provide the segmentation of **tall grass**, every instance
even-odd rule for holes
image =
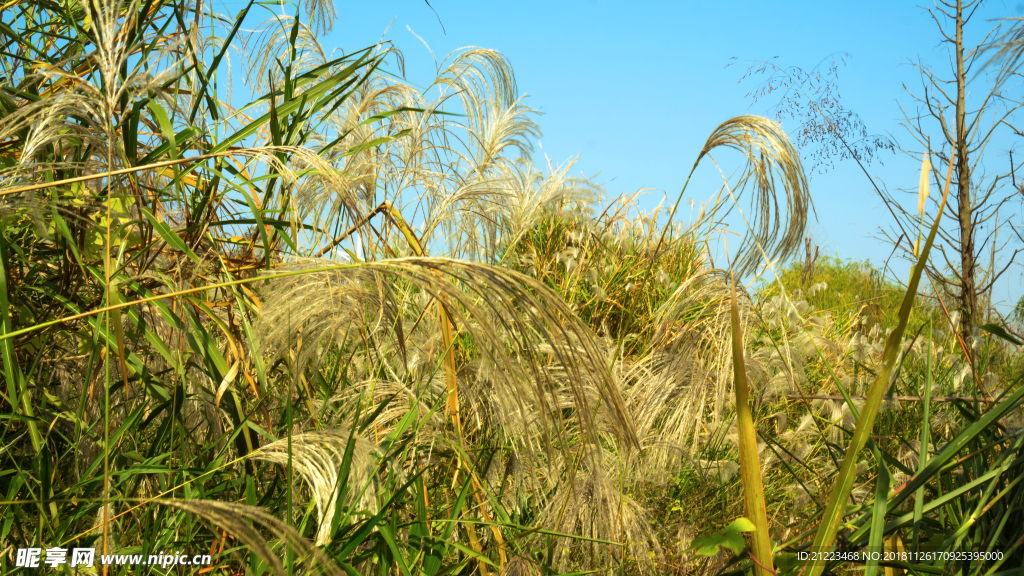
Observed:
[[[692,529],[648,504],[688,477],[699,478],[679,498],[729,491],[731,469],[764,482],[753,552],[764,570],[787,567],[785,555],[807,544],[779,514],[794,498],[817,499],[834,474],[846,434],[864,413],[857,401],[789,401],[810,391],[850,393],[885,366],[899,376],[889,392],[915,394],[937,374],[940,393],[968,397],[1013,350],[979,338],[977,360],[961,359],[894,335],[886,352],[861,321],[867,311],[830,316],[787,287],[762,299],[738,297],[708,254],[714,224],[735,209],[751,226],[730,266],[738,276],[793,253],[812,207],[799,156],[776,124],[750,115],[727,120],[711,134],[695,163],[718,162],[725,148],[739,152],[747,167],[689,224],[663,212],[641,213],[632,198],[607,199],[595,184],[568,176],[573,163],[539,168],[531,160],[536,116],[519,95],[510,63],[495,51],[468,48],[444,59],[435,82],[423,90],[400,81],[401,55],[383,43],[334,59],[315,37],[333,18],[329,3],[308,3],[256,25],[257,3],[228,18],[199,2],[92,0],[82,3],[17,2],[2,13],[8,39],[0,82],[0,345],[6,386],[1,392],[0,571],[17,574],[17,548],[92,547],[105,554],[210,553],[216,574],[417,574],[692,573],[709,565],[680,554]],[[917,495],[912,518],[893,506],[854,507],[844,547],[913,528],[916,544],[937,524],[956,528],[946,549],[1001,543],[1019,530],[1004,503],[1015,502],[1016,447],[995,425],[1016,409],[1019,393],[1007,384],[1008,400],[923,410],[924,430],[954,443],[924,456],[906,487]],[[928,308],[910,308],[894,328],[942,318]],[[877,466],[905,461],[905,454],[878,438]],[[226,94],[234,62],[245,80]],[[134,574],[141,569],[107,565],[97,572]],[[251,95],[249,105],[231,107],[242,87]],[[907,426],[882,412],[881,427]],[[703,521],[725,525],[730,509]],[[894,369],[892,347],[905,347]]]

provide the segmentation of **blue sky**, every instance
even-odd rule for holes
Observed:
[[[460,47],[479,46],[499,50],[513,63],[520,92],[528,94],[527,103],[544,114],[538,120],[543,133],[536,151],[559,163],[582,153],[576,169],[604,183],[612,196],[651,187],[644,204],[652,208],[666,196],[673,203],[703,143],[718,124],[737,114],[769,112],[767,106],[744,97],[758,81],[737,82],[754,59],[809,69],[832,57],[846,55],[837,80],[844,106],[858,113],[871,133],[889,134],[898,144],[913,144],[901,125],[901,107],[914,105],[905,88],[920,94],[920,76],[909,63],[918,59],[948,70],[946,48],[924,6],[911,2],[609,2],[604,0],[489,2],[431,1],[432,9],[422,0],[335,3],[338,14],[333,31],[320,37],[325,48],[359,49],[387,37],[404,53],[408,80],[424,86],[434,77],[433,57],[409,29],[425,40],[439,59]],[[824,174],[811,175],[811,192],[819,218],[809,226],[828,254],[883,263],[892,249],[872,236],[893,222],[867,180],[852,161],[845,161]],[[916,190],[921,160],[896,152],[867,167],[891,192],[901,188]],[[994,1],[982,7],[968,31],[968,41],[978,38],[992,26],[990,19],[1024,14],[1024,3]],[[711,197],[719,187],[717,173],[711,164],[700,169],[686,195],[698,201]],[[996,301],[1012,303],[1022,294],[1020,268],[1008,272],[996,287]],[[986,165],[991,171],[1008,164],[1006,151],[1022,142],[1019,138],[999,138],[987,155]],[[906,278],[908,265],[893,263],[897,276]],[[1015,199],[1010,206],[1020,214],[1021,202]],[[908,205],[916,205],[916,198],[907,194]]]

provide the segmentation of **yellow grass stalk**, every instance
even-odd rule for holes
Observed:
[[[438,309],[442,331],[443,345],[446,351],[445,365],[449,413],[459,435],[460,445],[463,441],[463,434],[459,412],[458,388],[457,383],[454,345],[451,319],[445,309],[444,296],[438,295]],[[398,210],[394,209],[390,203],[385,201],[382,205],[387,215],[398,228],[406,239],[414,254],[419,257],[426,257],[425,250]]]
[[[456,430],[461,450],[466,450],[465,446],[459,408],[459,403],[452,320],[445,308],[447,301],[443,295],[439,294],[437,303],[442,329],[442,343],[445,349],[445,366],[449,413]],[[484,509],[483,489],[467,463],[460,454],[459,461],[469,474],[477,503],[499,546],[500,567],[504,569],[507,559],[504,542],[500,529],[492,524],[492,520]],[[401,232],[415,255],[419,257],[427,257],[424,248],[398,210],[394,209],[390,202],[384,201],[382,205],[384,212]],[[478,561],[478,568],[481,576],[488,576],[488,571],[482,557],[482,549],[476,535],[474,525],[465,525],[471,546],[482,558]]]
[[[856,465],[859,454],[864,448],[870,435],[885,393],[889,386],[892,373],[925,265],[936,235],[947,200],[952,173],[955,150],[951,157],[945,186],[939,208],[917,263],[913,266],[909,284],[899,313],[897,326],[889,336],[883,354],[883,365],[867,392],[865,404],[861,410],[853,436],[847,449],[834,486],[810,551],[823,552],[831,549],[846,512],[846,508],[856,475]],[[806,576],[819,576],[825,570],[826,562],[818,560],[811,562]]]
[[[0,191],[0,196],[16,194],[104,178],[160,168],[193,162],[197,162],[220,157],[229,156],[244,150],[259,151],[255,148],[247,149],[233,148],[228,150],[186,158],[182,158],[103,172],[85,175],[52,182],[46,182]]]
[[[920,177],[919,188],[919,201],[918,205],[919,221],[919,231],[917,239],[914,246],[914,257],[918,256],[923,228],[925,206],[929,195],[930,175],[930,161],[929,154],[926,153],[923,160]]]
[[[757,576],[769,576],[773,574],[772,550],[768,532],[768,525],[760,467],[758,458],[755,426],[749,403],[743,349],[743,339],[740,325],[735,284],[733,277],[731,288],[732,342],[735,395],[738,428],[740,469],[744,490],[746,517],[753,523],[755,530],[753,534],[754,545],[753,550]]]
[[[918,207],[919,215],[923,217],[926,201],[929,196],[929,191],[930,181],[929,177],[930,169],[930,159],[927,153],[924,157],[920,175],[919,192],[919,203]]]

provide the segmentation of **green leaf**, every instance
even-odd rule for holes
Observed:
[[[723,539],[721,545],[733,552],[734,555],[740,555],[746,545],[744,538],[740,534],[734,533],[727,533],[723,535]]]
[[[979,326],[980,329],[996,336],[1015,345],[1020,346],[1024,345],[1021,341],[1011,336],[1002,326],[995,324],[987,324]]]
[[[43,440],[36,424],[32,406],[25,388],[26,383],[24,376],[18,363],[13,339],[6,339],[0,343],[0,347],[8,389],[9,400],[12,405],[16,402],[21,402],[24,415],[28,426],[33,449],[38,453],[43,444]],[[13,330],[9,308],[9,289],[7,279],[7,266],[8,258],[6,237],[4,236],[6,221],[0,216],[0,335],[10,334]]]
[[[876,375],[866,395],[866,401],[861,410],[853,436],[847,448],[827,504],[813,541],[812,548],[818,552],[832,549],[840,527],[843,523],[848,499],[852,490],[856,475],[856,462],[862,449],[867,445],[884,396],[889,387],[893,371],[918,290],[921,278],[937,233],[946,204],[949,184],[952,172],[951,166],[946,187],[937,216],[934,221],[917,263],[913,266],[911,276],[900,307],[897,326],[889,336],[884,349],[882,367]],[[826,566],[827,562],[811,561],[808,576],[821,576]],[[913,493],[908,487],[901,494]]]
[[[724,539],[724,535],[720,533],[716,533],[711,535],[695,538],[690,547],[687,551],[693,550],[696,555],[703,556],[712,556],[717,554]]]
[[[208,88],[209,86],[210,72],[215,72],[224,56],[227,52],[228,48],[232,46],[232,41],[240,28],[248,12],[254,4],[254,0],[251,0],[247,6],[236,16],[234,24],[232,28],[222,43],[220,51],[216,55],[207,69],[208,73],[202,74],[200,79],[201,83],[200,87],[196,92],[206,97],[206,101],[209,106],[209,110],[214,119],[217,120],[217,107],[213,99],[209,95]],[[203,99],[199,98],[193,98],[193,108],[189,116],[189,124],[195,123],[195,118],[200,109]]]
[[[753,416],[748,398],[748,388],[744,356],[744,343],[738,309],[735,278],[731,284],[731,336],[736,415],[740,462],[740,470],[744,491],[744,501],[746,514],[752,519],[739,518],[727,527],[726,534],[732,534],[724,545],[732,549],[738,541],[742,544],[743,539],[736,534],[736,529],[749,527],[749,532],[754,532],[753,543],[753,556],[760,562],[755,568],[755,573],[759,576],[769,576],[772,569],[772,549],[769,535],[763,485],[757,447],[757,434]]]
[[[158,221],[151,211],[147,207],[143,207],[142,211],[148,221],[149,221],[153,228],[169,246],[185,253],[194,262],[199,263],[200,259],[182,239],[171,229],[167,223]]]
[[[705,556],[711,556],[717,554],[722,547],[732,551],[734,555],[740,555],[746,546],[746,542],[741,533],[756,533],[755,524],[745,517],[739,517],[733,521],[721,531],[713,534],[695,538],[691,546],[687,550],[695,550],[696,555]]]
[[[345,156],[354,154],[367,149],[392,141],[409,133],[411,129],[403,129],[394,135],[377,138],[368,142],[355,146],[348,150]]]
[[[725,528],[725,532],[738,533],[747,533],[756,531],[755,525],[751,521],[744,517],[739,517],[734,520]]]
[[[165,110],[156,102],[151,100],[146,103],[152,114],[156,120],[161,130],[169,145],[168,151],[171,159],[177,159],[177,146],[176,137],[170,120]],[[177,172],[177,166],[173,169]]]
[[[302,93],[305,98],[311,101],[319,99],[340,84],[344,83],[338,90],[348,90],[353,88],[354,80],[350,79],[359,68],[379,63],[379,59],[369,58],[369,48],[360,52],[356,61],[337,73],[329,76],[314,87]],[[253,135],[271,120],[271,113],[268,111],[222,141],[209,152],[214,153],[221,152]],[[300,76],[295,83],[296,88],[313,81],[328,73],[335,66],[349,57],[343,57],[321,65],[315,69]],[[299,108],[303,100],[294,98],[275,106],[274,116],[287,116]],[[341,94],[333,94],[320,100],[311,109],[310,113],[317,111],[331,99]],[[265,100],[275,99],[275,94],[269,94],[249,105],[254,106]]]
[[[774,563],[779,576],[796,572],[803,564],[798,558],[797,554],[793,553],[786,553],[775,556]]]
[[[878,465],[878,474],[876,482],[875,496],[872,511],[869,539],[869,551],[881,551],[884,544],[885,528],[885,518],[887,498],[890,482],[890,475],[884,460],[876,446],[872,445]],[[877,572],[879,557],[872,556],[868,560],[864,576],[874,576]]]

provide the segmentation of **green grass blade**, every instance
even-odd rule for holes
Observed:
[[[932,370],[932,343],[929,339],[926,361],[926,370],[922,406],[922,425],[917,474],[921,473],[928,462],[930,439],[931,405]],[[924,487],[920,486],[915,493],[914,522],[912,534],[912,548],[915,552],[920,550],[920,533],[924,502]]]
[[[846,505],[855,480],[857,459],[870,437],[882,400],[890,385],[890,379],[913,306],[923,271],[933,245],[948,197],[948,190],[952,172],[950,167],[950,175],[947,179],[946,190],[918,262],[913,266],[911,278],[900,308],[897,326],[889,336],[883,354],[883,366],[870,387],[853,436],[848,447],[826,509],[811,547],[811,551],[820,552],[831,549],[844,518]],[[825,562],[811,561],[808,576],[819,576],[825,568]]]
[[[11,337],[0,341],[0,352],[2,356],[4,367],[4,374],[7,381],[9,400],[13,407],[15,402],[20,402],[25,418],[33,448],[38,453],[42,446],[43,442],[33,414],[33,409],[25,385],[24,377],[18,364],[15,349],[15,342]],[[0,216],[0,336],[7,336],[13,333],[10,310],[7,263],[8,253],[4,232],[6,222]]]
[[[874,451],[878,465],[878,476],[876,480],[876,486],[872,511],[868,550],[872,552],[882,552],[885,534],[885,525],[886,505],[890,482],[890,476],[884,460],[876,447]],[[865,570],[865,576],[876,576],[878,567],[879,557],[871,555],[868,560]]]
[[[735,279],[732,280],[731,289],[732,344],[734,377],[740,456],[740,468],[744,490],[746,516],[754,525],[754,554],[761,566],[756,567],[757,576],[769,576],[773,567],[771,542],[769,538],[767,517],[761,473],[758,457],[755,426],[749,403],[744,356],[743,338],[740,323],[735,285]]]

